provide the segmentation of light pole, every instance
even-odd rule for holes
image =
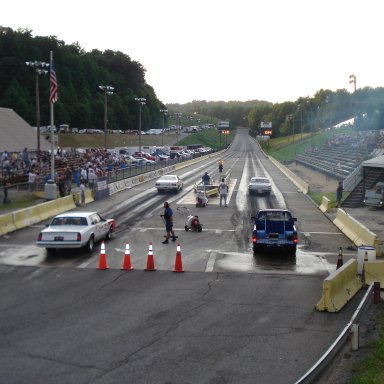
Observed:
[[[353,74],[349,76],[349,82],[350,84],[354,84],[354,93],[356,90],[356,76]]]
[[[104,144],[105,152],[107,149],[107,125],[108,121],[107,116],[107,96],[109,95],[113,95],[113,90],[115,89],[111,86],[107,85],[98,86],[100,87],[98,88],[104,92]]]
[[[289,138],[290,124],[291,122],[292,124],[292,132],[291,130],[293,137],[293,144],[295,140],[294,137],[294,127],[293,114],[289,114],[291,115],[287,115],[286,120],[288,124],[288,136]]]
[[[355,129],[356,127],[356,118],[355,105],[355,101],[356,83],[356,75],[353,74],[349,76],[349,83],[354,85],[354,89],[353,106],[353,112],[354,122],[353,122]]]
[[[298,110],[300,110],[300,122],[301,138],[301,142],[303,139],[303,117],[302,110],[302,106],[301,104],[298,106]]]
[[[139,105],[139,152],[141,152],[141,124],[142,106],[145,105],[146,105],[146,99],[144,98],[135,98]]]
[[[180,136],[181,131],[180,118],[181,120],[182,113],[175,113],[175,116],[178,117],[178,133]]]
[[[160,112],[161,112],[163,116],[162,123],[162,132],[161,143],[162,147],[164,145],[163,141],[165,125],[165,116],[168,115],[168,110],[166,109],[161,109]]]
[[[44,69],[49,67],[49,63],[38,61],[29,61],[31,62],[26,62],[26,65],[33,68],[35,71],[35,78],[36,112],[36,118],[37,140],[37,152],[38,160],[40,160],[40,108],[39,85],[39,75],[48,73],[48,70]]]
[[[315,114],[310,100],[306,100],[307,104],[308,104],[311,116],[310,121],[310,127],[311,145],[311,151],[313,150],[314,146],[314,132],[315,118]]]

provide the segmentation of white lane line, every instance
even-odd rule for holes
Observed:
[[[208,260],[206,265],[205,272],[212,272],[214,268],[216,258],[216,254],[215,252],[211,252]]]
[[[215,229],[213,228],[209,229],[205,228],[204,227],[203,232],[214,232],[220,234],[218,233],[227,232],[234,232],[237,230],[233,229],[227,229],[229,230],[221,229]],[[147,231],[164,231],[164,228],[133,228],[132,231],[146,232]],[[174,230],[179,231],[185,231],[185,228],[174,228]]]
[[[248,161],[249,163],[248,156],[247,156],[245,161],[244,170],[238,187],[238,191],[236,195],[236,199],[235,201],[238,211],[242,212],[246,212],[247,208],[247,198],[248,186],[249,174],[247,170],[248,168]]]
[[[345,235],[341,232],[337,233],[333,232],[299,232],[299,234],[304,234],[302,235],[309,236],[311,234],[316,234],[333,235]]]

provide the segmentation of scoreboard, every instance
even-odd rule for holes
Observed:
[[[272,129],[268,128],[264,128],[262,131],[262,135],[267,136],[271,136],[272,134]]]

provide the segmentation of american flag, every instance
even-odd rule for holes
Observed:
[[[51,60],[50,69],[50,103],[55,103],[58,99],[58,86],[55,69],[54,67],[53,60]]]

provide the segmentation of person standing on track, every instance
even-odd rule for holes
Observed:
[[[341,205],[341,203],[343,192],[343,186],[342,181],[339,181],[338,186],[336,192],[336,206],[338,209]]]
[[[203,176],[202,177],[202,181],[203,185],[209,185],[210,183],[210,177],[208,173],[209,172],[205,172]]]
[[[172,234],[172,241],[176,241],[177,238],[173,230],[173,212],[168,202],[164,202],[164,214],[160,216],[163,218],[165,224],[166,234],[166,238],[162,243],[167,245]]]
[[[223,177],[219,185],[220,204],[220,208],[222,205],[224,201],[224,206],[227,207],[227,202],[228,186],[225,182],[225,179]]]

